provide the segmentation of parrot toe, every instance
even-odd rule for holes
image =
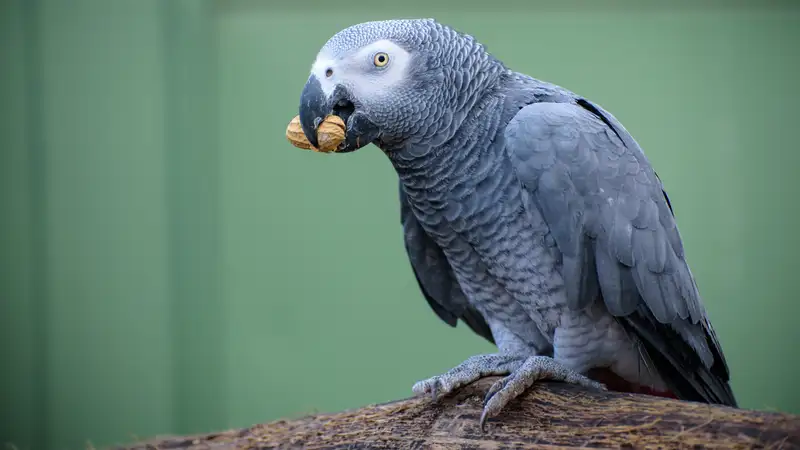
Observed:
[[[484,401],[484,407],[480,420],[480,429],[485,432],[487,419],[500,413],[507,404],[533,385],[537,380],[545,380],[560,381],[579,385],[589,388],[605,390],[605,386],[588,378],[556,361],[552,357],[540,356],[533,356],[528,359],[509,375],[493,384],[486,394]]]
[[[499,375],[508,375],[522,365],[526,357],[517,355],[501,354],[478,354],[471,357],[442,375],[435,376],[418,382],[412,387],[413,392],[417,395],[430,393],[435,401],[440,396],[447,395],[459,388],[486,376]]]

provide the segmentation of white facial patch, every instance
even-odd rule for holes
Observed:
[[[404,80],[411,57],[405,50],[388,40],[382,40],[371,44],[359,50],[354,57],[355,61],[361,62],[371,70],[366,70],[359,74],[361,76],[353,79],[351,87],[355,95],[367,97],[389,91],[394,86]],[[383,68],[374,66],[374,56],[381,52],[386,53],[389,58],[388,64]]]
[[[388,91],[403,80],[409,66],[411,57],[409,53],[389,40],[382,40],[374,42],[355,51],[348,53],[337,59],[332,57],[325,51],[320,52],[312,66],[311,72],[319,80],[322,90],[326,96],[332,95],[337,85],[342,85],[348,88],[354,96],[366,101],[371,97]],[[388,63],[382,67],[375,66],[374,58],[377,53],[385,53],[389,59]]]
[[[337,66],[337,61],[322,53],[319,53],[311,69],[311,74],[315,75],[319,81],[323,92],[327,98],[331,96],[335,88],[335,82],[325,75],[330,70],[334,74],[338,73]]]

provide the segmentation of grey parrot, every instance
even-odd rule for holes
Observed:
[[[436,315],[452,327],[460,320],[498,348],[496,353],[472,356],[446,373],[415,383],[413,392],[438,398],[484,376],[503,375],[488,391],[479,424],[484,430],[487,421],[538,380],[555,380],[593,388],[642,393],[737,407],[729,381],[729,369],[691,274],[670,202],[656,173],[637,142],[614,116],[597,104],[562,87],[514,71],[492,55],[475,38],[430,18],[360,22],[333,35],[317,54],[300,97],[299,115],[304,135],[316,146],[316,128],[328,114],[338,115],[346,123],[346,138],[337,152],[348,153],[372,143],[387,156],[399,178],[399,208],[405,248],[421,292]]]

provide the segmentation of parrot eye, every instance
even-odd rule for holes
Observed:
[[[383,67],[387,65],[389,61],[389,55],[383,52],[378,52],[380,53],[375,54],[374,59],[373,61],[375,66],[379,67]]]

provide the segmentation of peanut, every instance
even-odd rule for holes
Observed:
[[[319,148],[314,148],[306,138],[300,123],[299,116],[295,116],[288,125],[286,132],[287,138],[292,145],[298,148],[307,149],[319,152],[335,152],[339,145],[345,138],[345,125],[340,117],[333,115],[329,115],[322,122],[317,129],[317,136]]]

